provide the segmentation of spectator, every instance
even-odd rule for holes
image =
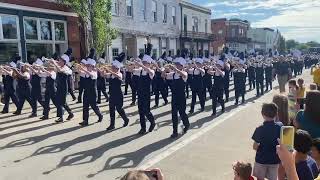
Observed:
[[[313,65],[311,68],[311,75],[313,75],[313,80],[316,85],[317,83],[318,90],[320,90],[320,67],[318,63],[317,65]]]
[[[298,82],[297,97],[297,103],[299,104],[300,108],[300,109],[304,109],[304,105],[305,89],[304,80],[300,78],[299,78],[297,82]]]
[[[277,153],[281,161],[281,163],[285,170],[286,174],[288,180],[299,180],[298,175],[296,170],[295,161],[295,153],[290,153],[286,145],[281,144],[277,146]],[[278,141],[280,141],[279,139]]]
[[[239,161],[234,164],[233,163],[234,176],[234,180],[251,180],[255,179],[251,176],[252,171],[252,167],[250,163],[240,162]]]
[[[280,132],[282,124],[281,122],[275,122],[277,115],[278,110],[277,105],[273,103],[263,104],[261,113],[264,119],[263,125],[256,128],[252,137],[254,141],[253,145],[253,149],[256,150],[255,164],[254,165],[253,175],[259,179],[257,180],[262,180],[266,178],[270,180],[277,180],[278,169],[280,161],[278,156],[276,153],[276,147],[278,144],[277,140],[280,136]]]
[[[306,95],[305,104],[305,109],[298,112],[295,121],[294,120],[294,125],[296,128],[305,130],[309,132],[312,138],[319,138],[320,136],[320,109],[319,111],[320,103],[320,91],[308,91]]]
[[[156,168],[156,169],[149,170],[143,171],[145,170],[135,170],[127,172],[121,179],[122,180],[164,180],[163,174],[162,174],[161,170]]]
[[[297,93],[298,87],[296,83],[296,80],[293,80],[293,79],[289,81],[289,86],[288,101],[289,115],[289,119],[291,123],[295,118],[298,110],[297,105]]]
[[[282,55],[279,59],[279,62],[276,63],[275,69],[275,73],[277,76],[278,81],[280,90],[280,94],[281,93],[285,92],[285,86],[289,78],[289,74],[291,74],[291,70],[288,62],[286,62],[284,57]]]
[[[296,151],[295,160],[297,173],[299,178],[299,180],[311,180],[315,179],[318,175],[318,168],[316,163],[314,159],[313,159],[307,154],[311,151],[312,143],[312,139],[310,135],[307,131],[301,130],[297,130],[295,134],[294,145],[294,147]]]
[[[312,90],[317,90],[317,85],[315,83],[311,83],[309,86],[309,89]]]
[[[320,138],[317,138],[313,140],[313,142],[311,150],[311,155],[312,157],[316,162],[318,166],[319,172],[320,170]]]
[[[283,125],[288,125],[290,124],[289,120],[288,109],[288,100],[287,96],[279,94],[280,95],[275,95],[273,98],[273,103],[275,103],[277,105],[278,109],[278,116],[276,121],[279,121],[283,123]]]

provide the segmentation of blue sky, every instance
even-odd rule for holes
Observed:
[[[232,18],[241,18],[250,21],[252,27],[268,27],[276,29],[279,29],[286,39],[294,39],[300,42],[305,42],[313,40],[320,42],[320,0],[189,0],[190,2],[212,9],[212,18],[221,18],[225,17],[229,19]]]

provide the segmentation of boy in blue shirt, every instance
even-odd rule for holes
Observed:
[[[281,162],[276,152],[276,147],[278,144],[278,138],[280,138],[280,134],[282,123],[275,122],[275,118],[277,117],[277,113],[278,109],[277,105],[273,103],[269,103],[267,104],[263,104],[262,108],[261,113],[264,119],[263,125],[257,127],[252,137],[253,141],[254,141],[253,148],[256,152],[255,162],[253,170],[253,175],[259,180],[263,180],[266,178],[270,180],[277,180],[279,163]]]

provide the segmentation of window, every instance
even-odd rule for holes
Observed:
[[[144,49],[142,48],[140,49],[139,50],[139,54],[144,54]]]
[[[175,25],[176,25],[176,7],[172,7],[172,24]]]
[[[112,15],[119,15],[119,5],[118,0],[112,0]]]
[[[46,20],[40,20],[40,28],[41,36],[41,40],[52,40],[52,29],[51,22]]]
[[[18,43],[6,42],[1,42],[0,40],[0,63],[3,64],[7,62],[10,62],[11,57],[15,54],[19,52]]]
[[[146,0],[141,0],[141,9],[143,17],[143,20],[146,20]]]
[[[38,40],[37,27],[37,20],[33,19],[24,19],[24,23],[25,35],[26,39],[37,40]]]
[[[156,59],[157,57],[157,49],[153,49],[152,52],[152,57],[153,55]]]
[[[64,41],[66,40],[65,35],[65,27],[64,29],[65,24],[61,22],[56,22],[54,23],[55,29],[55,40],[58,41]]]
[[[187,26],[188,18],[186,14],[184,14],[184,31],[187,31]]]
[[[113,57],[117,57],[119,53],[119,49],[117,48],[112,48],[112,55]]]
[[[133,11],[132,4],[132,0],[126,0],[127,14],[127,16],[133,16],[133,12],[132,9]]]
[[[192,28],[193,32],[198,32],[198,18],[197,17],[193,17],[193,22],[192,20],[193,25],[192,23]]]
[[[163,23],[167,23],[167,4],[163,4]]]
[[[17,39],[17,18],[14,16],[2,16],[1,19],[2,24],[3,38],[6,39]]]
[[[235,37],[235,30],[234,27],[231,31],[231,37]]]
[[[155,0],[153,0],[152,3],[152,14],[153,22],[157,22],[157,4]]]
[[[33,43],[32,43],[27,43],[26,46],[27,56],[27,60],[35,59],[39,56],[45,56],[47,57],[52,56],[53,52],[53,49],[52,44]]]
[[[207,32],[208,28],[208,20],[206,18],[205,23],[205,33],[208,33],[208,30]]]

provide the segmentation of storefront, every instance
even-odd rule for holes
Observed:
[[[27,6],[5,3],[0,3],[0,63],[2,64],[8,62],[12,56],[16,53],[20,54],[24,61],[33,59],[39,56],[51,57],[54,52],[61,54],[70,46],[74,49],[74,56],[79,57],[80,46],[79,29],[77,22],[73,22],[78,19],[74,13]],[[69,41],[68,36],[72,36],[72,41]],[[55,3],[49,2],[47,2],[53,4]]]

